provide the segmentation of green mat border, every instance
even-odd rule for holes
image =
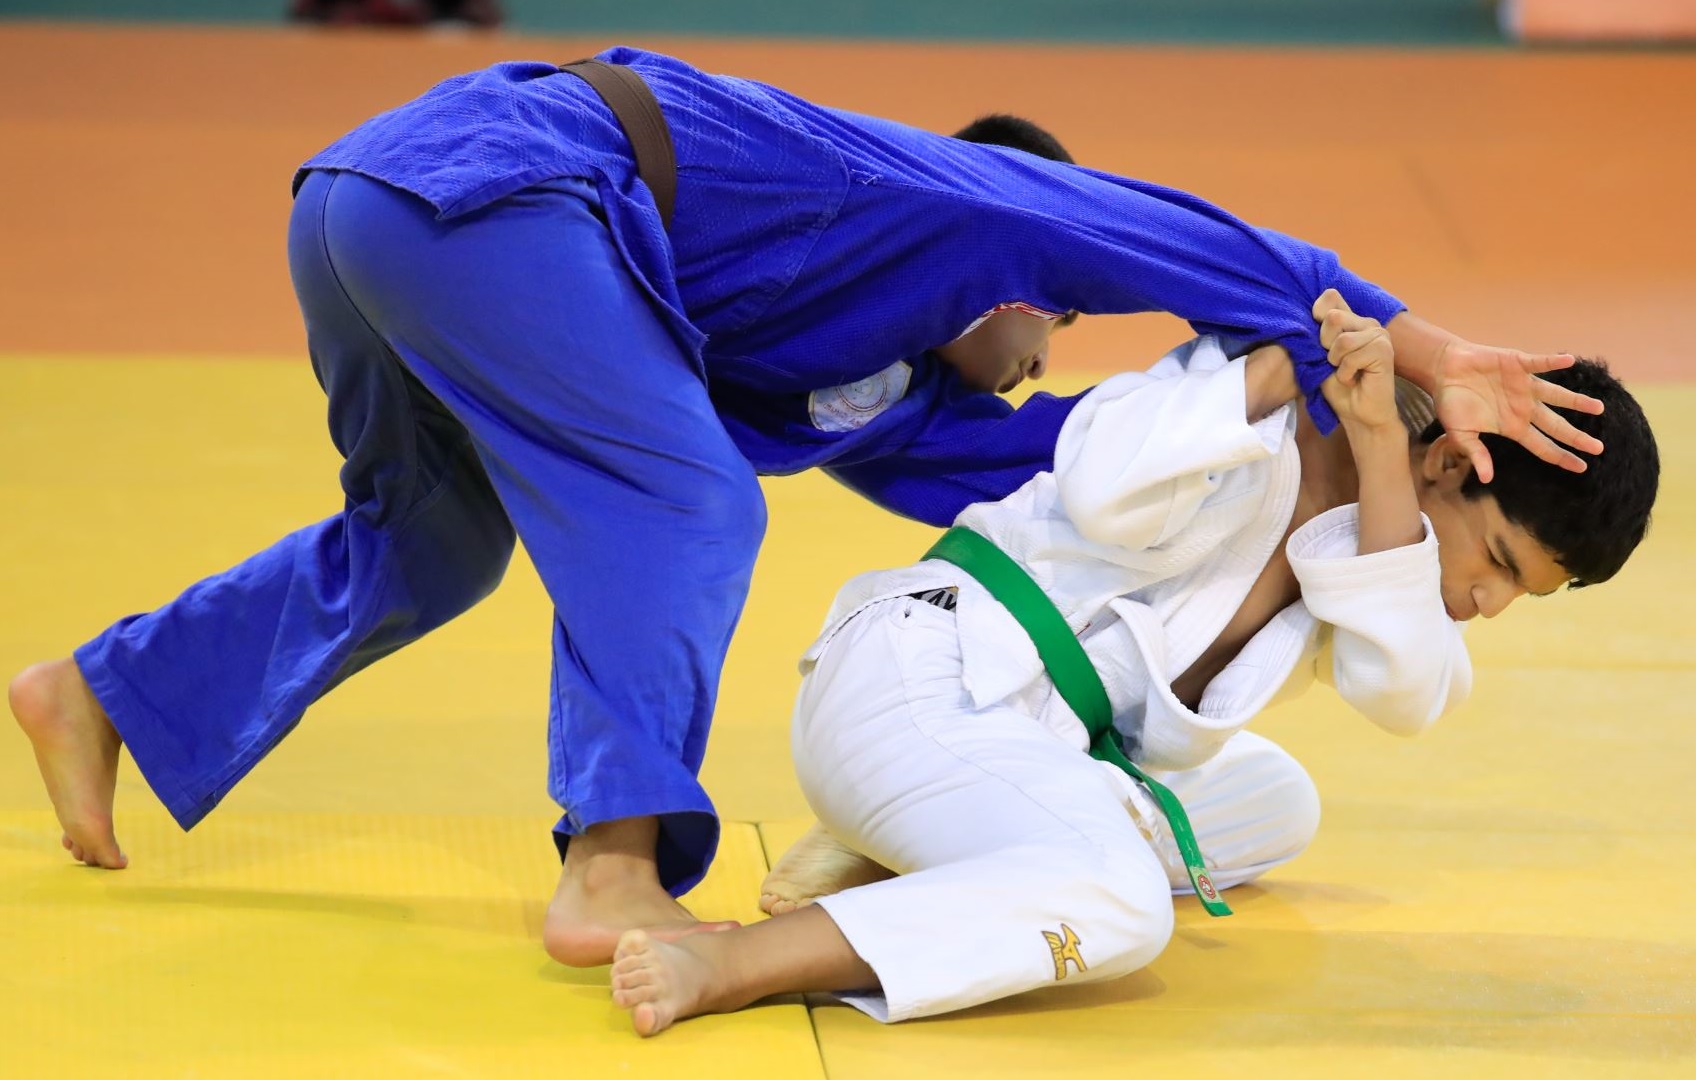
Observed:
[[[1318,44],[1411,46],[1500,45],[1505,43],[1491,0],[838,0],[823,4],[778,0],[504,0],[507,30],[523,33],[594,35],[615,39],[621,34],[670,34],[706,36],[1097,43],[1168,42],[1232,44]],[[288,0],[0,0],[0,18],[251,25],[284,23]]]

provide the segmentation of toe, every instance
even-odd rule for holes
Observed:
[[[661,1012],[654,1004],[645,1002],[636,1005],[632,1012],[633,1025],[638,1034],[647,1037],[657,1034],[665,1026]]]
[[[80,851],[79,857],[90,864],[109,869],[122,869],[128,862],[110,831],[111,830],[83,830],[83,840],[73,840],[73,852]]]
[[[632,975],[639,971],[648,969],[651,965],[651,958],[649,954],[633,954],[615,959],[612,968],[612,974],[615,978],[624,975]]]
[[[615,962],[643,955],[651,951],[651,940],[645,931],[637,929],[626,932],[620,937],[615,950],[614,958]]]
[[[612,971],[610,977],[610,985],[616,989],[626,989],[649,984],[653,981],[654,975],[651,969],[644,967],[615,967]]]

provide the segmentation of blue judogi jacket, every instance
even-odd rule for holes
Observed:
[[[1245,223],[1205,201],[1179,191],[814,104],[758,82],[707,74],[671,57],[620,46],[599,58],[633,67],[653,89],[672,132],[678,164],[677,203],[667,232],[614,117],[586,83],[545,63],[513,62],[450,79],[408,104],[373,118],[301,167],[355,171],[420,196],[451,220],[543,180],[575,176],[596,184],[615,244],[698,364],[727,430],[758,472],[780,475],[818,466],[888,509],[943,526],[971,502],[1001,498],[1052,464],[1054,441],[1075,400],[1038,393],[1016,410],[993,394],[969,391],[927,350],[953,340],[983,314],[1011,300],[1056,313],[1172,312],[1203,332],[1245,343],[1280,343],[1289,350],[1321,431],[1337,423],[1316,389],[1330,371],[1310,306],[1325,288],[1337,287],[1355,311],[1386,322],[1404,308],[1395,298],[1343,269],[1333,253]],[[894,400],[865,415],[821,406],[820,393],[852,402],[857,388]]]

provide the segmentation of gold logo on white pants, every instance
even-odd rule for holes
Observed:
[[[1043,936],[1051,951],[1055,967],[1055,978],[1057,982],[1066,978],[1068,961],[1076,964],[1077,969],[1080,973],[1088,969],[1079,949],[1080,940],[1072,929],[1066,924],[1062,924],[1060,934],[1042,930]]]

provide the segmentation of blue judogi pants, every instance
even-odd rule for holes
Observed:
[[[336,683],[465,611],[496,587],[521,536],[555,606],[548,734],[550,793],[563,808],[557,842],[603,820],[661,814],[660,878],[676,894],[698,882],[717,847],[718,819],[697,779],[725,652],[745,598],[766,515],[757,479],[711,408],[698,355],[670,326],[620,257],[588,183],[552,181],[446,223],[422,200],[356,174],[317,172],[306,178],[290,218],[289,257],[316,374],[328,397],[330,434],[344,457],[345,510],[194,586],[160,610],[124,619],[75,652],[76,661],[153,789],[184,828],[193,827]]]

